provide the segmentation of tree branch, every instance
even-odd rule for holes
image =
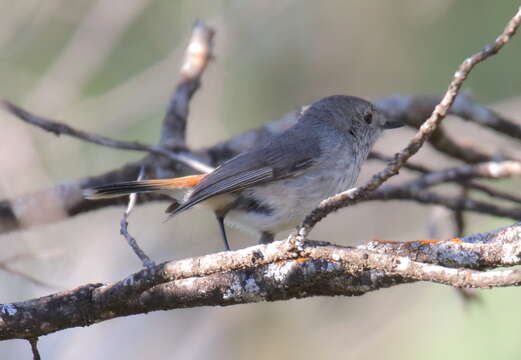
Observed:
[[[441,101],[434,109],[431,115],[422,125],[414,137],[402,151],[396,153],[385,169],[376,174],[365,185],[347,191],[325,200],[305,218],[298,230],[297,235],[291,238],[300,243],[309,233],[316,224],[329,214],[339,209],[355,204],[370,192],[375,190],[390,178],[398,174],[401,167],[422,147],[425,142],[436,130],[447,114],[457,95],[464,81],[475,66],[489,57],[497,54],[515,33],[521,22],[521,7],[509,22],[500,36],[491,44],[487,45],[480,51],[463,61],[454,75],[454,77]]]
[[[33,355],[33,360],[40,360],[41,358],[38,348],[37,344],[38,342],[38,338],[36,337],[34,338],[29,338],[28,340],[30,344],[32,353]]]
[[[514,176],[521,176],[521,162],[517,161],[503,161],[501,162],[489,162],[478,164],[468,164],[457,167],[429,173],[422,176],[415,180],[404,185],[417,189],[434,186],[446,182],[452,182],[456,181],[461,182],[475,178],[486,178],[491,179],[506,178]]]
[[[521,284],[521,270],[484,271],[478,270],[501,266],[521,265],[521,222],[511,226],[486,233],[470,235],[457,241],[398,243],[373,242],[356,248],[337,246],[322,242],[306,241],[301,252],[294,252],[286,240],[230,252],[225,252],[165,263],[137,272],[118,282],[110,284],[88,284],[75,289],[32,300],[0,306],[0,339],[37,337],[67,328],[89,325],[116,317],[152,311],[186,307],[226,305],[327,295],[359,296],[371,291],[414,281],[429,281],[459,287],[478,287],[513,286]]]
[[[436,105],[440,102],[440,98],[432,97],[402,96],[392,96],[375,100],[376,106],[391,117],[399,120],[413,128],[419,129],[425,120],[429,117]],[[452,158],[469,163],[476,163],[494,160],[497,154],[490,154],[485,151],[477,144],[465,139],[464,144],[461,140],[457,140],[448,135],[442,126],[438,126],[429,138],[428,141],[436,150]],[[469,116],[477,116],[476,123],[480,123],[480,119],[485,111],[492,113],[492,111],[462,95],[458,95],[452,105],[449,109],[448,114],[454,115],[466,120],[473,121]],[[511,158],[506,154],[500,154],[502,159]],[[470,107],[474,111],[469,111]],[[467,106],[461,106],[462,103]],[[459,100],[462,98],[466,100]]]
[[[185,59],[181,69],[181,79],[176,88],[173,95],[163,122],[161,133],[160,145],[165,148],[170,149],[174,149],[185,146],[186,125],[189,111],[189,104],[192,97],[201,85],[201,77],[209,62],[213,57],[213,44],[214,30],[201,21],[196,21],[193,28],[192,35],[185,53]]]
[[[457,197],[453,196],[444,196],[437,193],[423,190],[418,190],[408,186],[389,186],[387,185],[368,194],[359,201],[372,200],[378,200],[387,201],[391,200],[414,201],[421,204],[430,205],[440,205],[452,210],[459,211],[467,211],[507,218],[515,220],[521,220],[521,207],[517,206],[511,207],[504,207],[481,201],[473,200],[464,196]]]

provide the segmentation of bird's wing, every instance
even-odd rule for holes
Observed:
[[[252,149],[229,160],[208,175],[196,187],[186,202],[172,212],[172,215],[188,209],[196,204],[216,195],[238,191],[257,185],[262,184],[297,175],[308,168],[313,164],[313,159],[320,155],[319,139],[314,136],[304,133],[300,137],[298,132],[282,134],[274,138],[271,142],[264,146]]]

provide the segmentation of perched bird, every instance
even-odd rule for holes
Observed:
[[[351,188],[356,182],[361,166],[383,129],[401,127],[401,123],[388,119],[369,102],[357,97],[338,95],[317,100],[301,113],[295,125],[261,145],[255,146],[225,162],[210,173],[170,179],[133,181],[105,185],[85,190],[85,196],[90,199],[108,198],[142,192],[163,192],[176,200],[166,211],[173,216],[200,204],[212,209],[218,221],[226,250],[230,249],[224,226],[225,223],[257,235],[263,243],[273,241],[275,233],[297,226],[323,199]]]

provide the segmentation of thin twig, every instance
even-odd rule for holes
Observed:
[[[452,108],[458,115],[460,117],[465,120],[493,130],[500,133],[515,139],[521,139],[521,124],[518,124],[513,121],[508,119],[480,104],[474,101],[467,96],[463,94],[457,97],[452,107]]]
[[[59,289],[60,287],[41,280],[33,276],[22,271],[16,269],[11,266],[14,263],[19,262],[25,260],[33,260],[39,258],[48,258],[57,254],[57,252],[53,252],[45,251],[47,252],[29,253],[19,253],[9,257],[5,258],[0,261],[0,269],[1,269],[7,272],[18,276],[38,286],[43,287],[50,289]]]
[[[488,163],[492,166],[487,171],[491,174],[481,176],[473,175],[471,170],[468,175],[460,176],[462,177],[450,175],[442,181],[450,181],[459,183],[467,188],[481,192],[491,197],[521,204],[521,197],[509,193],[504,191],[497,190],[483,184],[478,183],[474,181],[470,181],[467,179],[474,177],[481,177],[494,179],[513,176],[520,176],[519,171],[514,168],[521,162],[517,161],[509,162],[507,160],[506,164],[510,163],[514,166],[510,172],[506,169],[501,174],[497,172],[492,171],[492,168],[504,162],[494,162]],[[409,170],[425,174],[424,177],[432,180],[432,174],[438,173],[437,177],[445,173],[451,174],[454,171],[463,173],[468,172],[465,167],[469,165],[464,165],[463,169],[453,168],[435,171],[417,163],[411,163],[409,160],[403,167]],[[377,152],[372,151],[369,156],[369,159],[373,159],[390,162],[391,158]],[[482,164],[478,164],[478,169],[484,165]],[[510,165],[506,165],[507,169]],[[441,180],[436,183],[441,183]]]
[[[11,274],[17,275],[21,278],[26,280],[35,285],[45,288],[49,289],[53,289],[55,290],[60,288],[61,287],[46,282],[39,279],[31,275],[16,269],[2,262],[0,262],[0,269],[1,269]]]
[[[470,211],[482,214],[497,216],[517,220],[521,220],[521,207],[517,206],[511,207],[505,207],[486,202],[474,200],[464,197],[445,196],[437,193],[423,190],[414,189],[408,186],[391,186],[387,185],[367,194],[364,198],[358,201],[375,200],[385,201],[394,200],[414,201],[423,204],[433,204],[440,205],[452,210],[459,210]]]
[[[56,135],[66,135],[77,138],[90,143],[116,149],[137,151],[148,152],[152,154],[159,155],[186,165],[197,171],[207,173],[213,170],[213,168],[203,163],[197,159],[189,151],[176,152],[168,150],[159,146],[145,144],[135,141],[131,142],[116,140],[103,136],[76,129],[66,124],[49,119],[33,114],[6,100],[0,100],[0,105],[12,114],[24,121]]]
[[[500,199],[516,203],[521,204],[521,197],[504,191],[497,190],[483,184],[472,181],[466,183],[471,190],[476,190],[481,192],[493,198]]]
[[[454,75],[454,77],[441,101],[435,108],[431,115],[423,124],[408,145],[401,151],[395,154],[393,159],[385,169],[375,174],[365,185],[347,191],[324,200],[302,223],[297,233],[297,236],[290,236],[290,238],[300,243],[317,223],[329,214],[341,208],[355,204],[372,191],[376,189],[391,177],[396,175],[404,164],[422,147],[425,142],[433,133],[444,118],[455,99],[463,83],[475,65],[496,54],[510,39],[515,33],[521,22],[521,6],[515,15],[509,22],[501,35],[491,44],[487,45],[480,51],[463,61]]]
[[[415,189],[419,189],[438,185],[442,183],[455,181],[462,182],[466,181],[472,178],[483,178],[494,179],[505,178],[515,176],[521,176],[521,162],[515,161],[503,161],[501,162],[490,162],[478,164],[467,164],[457,167],[434,172],[431,172],[403,185],[404,186],[409,186]]]
[[[422,165],[415,163],[408,162],[403,165],[404,169],[405,168],[412,171],[422,173],[429,173],[434,171]],[[379,160],[384,162],[388,162],[392,161],[392,157],[386,156],[378,152],[374,151],[371,151],[368,157],[369,160]]]
[[[33,355],[33,360],[41,360],[41,357],[38,348],[37,344],[39,339],[37,338],[39,337],[32,337],[27,339],[31,346],[31,350]]]
[[[454,228],[452,238],[462,238],[466,231],[466,224],[465,213],[462,209],[452,211],[453,226]],[[466,307],[470,306],[471,304],[480,303],[482,302],[482,298],[477,291],[477,289],[469,288],[456,288],[456,290],[463,302]],[[463,184],[460,190],[461,194],[460,196],[464,198],[468,197],[469,191],[469,187]]]
[[[455,237],[459,238],[464,236],[466,227],[465,215],[463,210],[462,209],[458,209],[453,211],[454,231],[453,237]],[[460,191],[461,191],[461,195],[459,195],[463,198],[468,198],[469,188],[464,186],[463,186]]]
[[[127,207],[124,213],[120,223],[120,232],[122,236],[126,239],[129,245],[141,261],[145,268],[151,268],[155,266],[155,264],[146,254],[139,246],[136,240],[128,231],[128,218],[134,207],[136,203],[138,194],[137,193],[133,193],[129,195],[129,202]],[[144,167],[142,167],[139,174],[137,180],[141,180],[144,175]]]

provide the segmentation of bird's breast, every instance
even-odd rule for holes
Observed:
[[[230,225],[252,232],[270,231],[276,233],[296,226],[323,200],[331,196],[348,189],[354,185],[359,171],[359,167],[345,164],[336,164],[319,169],[312,170],[293,178],[282,179],[274,182],[250,188],[241,192],[240,198],[247,199],[247,203],[230,210],[225,219]]]

